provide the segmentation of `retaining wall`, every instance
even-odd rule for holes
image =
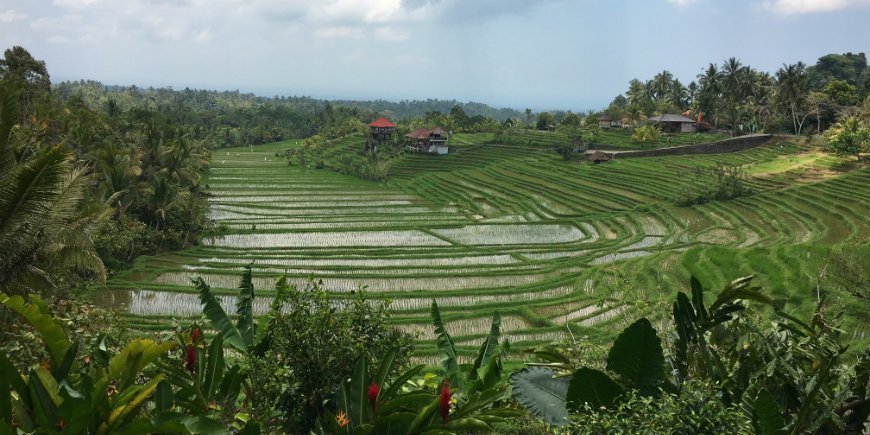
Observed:
[[[735,152],[757,147],[767,143],[773,136],[769,134],[755,134],[730,138],[708,143],[655,149],[651,150],[626,151],[622,152],[609,152],[605,150],[600,150],[609,154],[614,158],[620,159],[625,158],[648,157],[659,156],[693,154],[710,154]]]

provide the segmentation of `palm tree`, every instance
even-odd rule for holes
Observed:
[[[0,88],[0,247],[0,288],[16,293],[39,291],[55,287],[57,272],[71,269],[81,272],[88,271],[101,280],[105,280],[105,268],[95,252],[90,236],[100,212],[99,208],[88,207],[86,200],[90,192],[92,178],[89,168],[76,165],[74,154],[61,144],[50,145],[40,142],[45,126],[33,120],[30,126],[16,126],[15,121],[18,115],[18,102],[16,93]]]
[[[776,76],[777,83],[776,87],[777,101],[788,113],[793,122],[794,134],[800,134],[804,122],[809,115],[804,106],[809,92],[809,77],[806,71],[806,65],[799,61],[797,64],[785,65],[777,71]]]
[[[686,87],[687,107],[694,108],[698,97],[699,91],[699,86],[695,81],[691,81]]]
[[[652,102],[650,98],[650,94],[646,84],[636,79],[632,79],[629,84],[629,89],[626,93],[629,106],[639,109],[646,115],[650,114],[652,109]]]
[[[655,75],[650,84],[651,97],[655,100],[666,99],[673,85],[673,74],[666,70]]]
[[[708,119],[712,119],[715,123],[717,119],[716,114],[717,105],[720,101],[721,91],[721,75],[716,64],[710,63],[704,73],[697,75],[699,85],[698,98],[698,109]]]
[[[688,99],[688,91],[685,86],[683,86],[679,79],[673,79],[668,89],[665,97],[667,101],[671,103],[673,106],[681,111],[686,108]]]
[[[724,110],[731,125],[732,131],[740,119],[741,108],[739,107],[742,100],[747,95],[748,67],[742,65],[738,59],[731,57],[723,64],[721,75],[721,85],[723,101],[725,105]]]

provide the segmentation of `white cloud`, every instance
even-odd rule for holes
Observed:
[[[408,39],[409,35],[404,29],[393,27],[380,27],[375,29],[373,33],[376,38],[381,40],[388,41],[402,41]]]
[[[677,6],[682,7],[688,6],[697,2],[697,0],[667,0],[667,2],[673,4]]]
[[[210,42],[214,36],[210,29],[206,28],[197,33],[194,38],[194,41],[200,43]]]
[[[870,5],[870,0],[766,0],[762,2],[764,8],[779,14],[789,15],[836,11],[850,8]]]
[[[57,6],[69,7],[76,8],[84,8],[89,6],[98,2],[100,0],[54,0],[53,4]]]
[[[342,26],[331,26],[317,29],[314,34],[318,37],[323,38],[342,38],[361,39],[364,35],[363,29],[358,27]]]
[[[66,44],[72,41],[71,40],[71,39],[66,36],[60,35],[55,35],[48,38],[47,41],[48,42],[52,44]]]
[[[17,12],[14,10],[7,10],[0,13],[0,22],[8,23],[14,21],[25,19],[28,15],[21,13]]]

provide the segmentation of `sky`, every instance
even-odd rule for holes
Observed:
[[[812,63],[823,54],[870,51],[870,0],[282,0],[0,0],[0,49],[20,45],[47,64],[53,82],[86,79],[117,85],[233,90],[266,95],[292,95],[334,99],[452,99],[481,102],[501,107],[584,111],[602,108],[625,89],[632,78],[648,79],[666,68],[686,85],[709,64],[733,56],[760,70],[774,72],[784,63]]]

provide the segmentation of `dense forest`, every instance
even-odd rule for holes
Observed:
[[[94,111],[111,114],[142,110],[159,113],[166,118],[186,127],[191,138],[204,141],[212,148],[255,145],[295,138],[303,138],[319,133],[329,126],[351,118],[369,121],[382,114],[400,120],[422,118],[434,113],[449,113],[451,109],[459,111],[478,122],[488,118],[501,121],[519,116],[519,112],[511,109],[496,109],[481,103],[463,103],[453,100],[436,100],[391,102],[387,101],[329,101],[303,97],[261,97],[236,91],[215,91],[183,89],[109,86],[93,81],[62,82],[53,86],[55,95],[62,100],[79,99]]]
[[[748,276],[711,290],[692,277],[687,292],[675,291],[658,318],[633,320],[605,347],[581,337],[533,349],[513,349],[503,334],[500,313],[480,313],[492,322],[473,359],[462,360],[436,300],[422,310],[430,316],[439,365],[414,364],[414,336],[392,328],[390,305],[366,301],[364,288],[336,301],[314,277],[302,288],[279,278],[264,315],[255,319],[254,306],[267,289],[257,288],[251,265],[239,268],[235,294],[217,293],[200,277],[188,285],[203,311],[196,319],[174,320],[159,330],[130,332],[123,316],[88,303],[94,287],[138,257],[192,246],[217,231],[207,218],[208,200],[202,181],[214,149],[302,138],[314,168],[331,140],[355,134],[374,116],[390,112],[408,127],[449,123],[459,131],[513,134],[513,128],[569,128],[595,129],[590,116],[521,113],[452,101],[400,102],[330,102],[301,97],[264,98],[230,92],[110,87],[92,81],[52,85],[47,67],[22,47],[13,47],[0,60],[0,366],[0,433],[297,433],[301,434],[612,433],[858,434],[867,431],[870,414],[870,350],[850,348],[851,336],[841,329],[841,307],[829,305],[822,293],[810,319],[788,313]],[[698,83],[684,87],[666,71],[647,82],[633,81],[626,96],[617,98],[605,113],[639,120],[656,113],[696,111],[716,129],[824,134],[833,151],[861,158],[868,152],[869,77],[864,55],[826,55],[814,66],[786,65],[773,76],[728,60],[721,69],[713,63]],[[866,281],[846,282],[851,300],[867,303]],[[862,272],[863,263],[849,257],[842,263]]]

